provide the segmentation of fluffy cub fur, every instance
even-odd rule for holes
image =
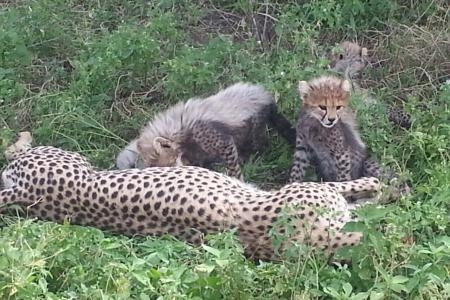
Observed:
[[[267,143],[266,125],[271,124],[293,145],[295,141],[295,130],[287,119],[277,112],[277,107],[272,94],[261,86],[247,83],[237,83],[205,99],[196,98],[181,102],[155,116],[142,130],[139,137],[131,142],[119,155],[117,159],[117,165],[119,169],[123,169],[135,167],[168,166],[175,166],[190,165],[211,168],[214,163],[225,163],[229,175],[241,178],[240,161],[247,158],[250,154],[260,151]]]
[[[378,164],[373,160],[368,158],[366,147],[360,137],[354,116],[349,106],[350,83],[346,80],[331,76],[324,76],[308,81],[299,81],[299,92],[302,99],[302,105],[297,126],[297,132],[296,147],[290,182],[303,182],[307,167],[314,166],[321,181],[341,181],[359,178],[368,173],[377,177],[381,176]]]
[[[368,63],[368,52],[367,48],[361,46],[355,43],[347,41],[343,41],[339,46],[339,49],[332,52],[331,59],[330,68],[339,73],[344,75],[346,79],[350,79],[361,78],[362,72],[366,67]]]

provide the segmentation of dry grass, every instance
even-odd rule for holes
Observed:
[[[433,29],[428,26],[420,26],[418,25],[408,26],[400,24],[392,25],[387,32],[377,32],[376,38],[377,44],[373,50],[373,54],[383,62],[383,66],[385,70],[383,78],[377,78],[375,82],[369,80],[365,83],[370,86],[383,87],[388,87],[394,90],[398,99],[404,100],[406,95],[416,96],[420,98],[425,99],[429,97],[431,93],[435,94],[439,86],[444,82],[450,78],[450,31],[444,26]]]
[[[261,47],[261,51],[267,51],[276,37],[275,29],[275,25],[277,21],[276,14],[276,10],[275,6],[269,3],[257,3],[255,7],[251,7],[247,12],[240,12],[223,9],[216,6],[210,2],[208,7],[204,9],[203,16],[199,19],[198,23],[189,28],[190,35],[194,42],[201,44],[206,44],[211,36],[216,36],[225,35],[231,37],[236,42],[245,41],[251,38],[255,38],[259,43]]]

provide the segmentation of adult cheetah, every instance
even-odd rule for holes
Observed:
[[[203,235],[234,228],[249,258],[265,260],[277,259],[269,232],[286,206],[299,206],[292,212],[288,212],[294,221],[295,234],[289,239],[323,249],[330,255],[343,246],[357,244],[362,234],[355,232],[341,232],[342,226],[351,219],[351,209],[342,195],[368,191],[377,192],[381,185],[376,178],[367,178],[346,182],[321,184],[317,183],[293,183],[273,191],[262,191],[231,177],[199,167],[190,166],[102,171],[96,171],[82,155],[52,147],[44,146],[31,148],[29,141],[21,144],[21,140],[9,150],[10,162],[1,175],[5,189],[0,191],[0,212],[11,203],[22,206],[30,216],[58,222],[68,219],[75,224],[84,225],[127,235],[154,235],[171,234],[182,240],[196,244],[202,243]],[[274,227],[279,233],[283,233],[283,228]],[[22,138],[31,136],[22,133]]]

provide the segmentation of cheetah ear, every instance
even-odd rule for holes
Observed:
[[[350,92],[351,90],[351,85],[349,81],[347,80],[343,80],[341,84],[341,88],[346,92]]]
[[[171,140],[161,137],[156,137],[155,139],[154,137],[153,144],[154,148],[158,154],[168,149],[173,148],[173,143]]]
[[[298,90],[302,99],[309,93],[311,89],[307,81],[299,81]]]
[[[363,58],[368,56],[368,49],[364,47],[362,48],[361,49],[361,57],[363,57]]]

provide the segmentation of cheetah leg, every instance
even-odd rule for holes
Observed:
[[[356,196],[360,194],[365,194],[371,192],[375,193],[381,190],[382,185],[379,179],[372,177],[363,177],[358,179],[349,181],[337,182],[328,182],[322,183],[337,190],[337,192],[345,196]]]
[[[353,246],[359,244],[363,235],[362,233],[356,232],[343,232],[339,230],[334,230],[329,232],[327,238],[322,242],[317,242],[318,246],[322,248],[327,255],[332,255],[340,248],[346,246]]]
[[[227,174],[230,176],[238,178],[242,181],[244,180],[239,163],[239,159],[238,152],[236,146],[233,141],[228,144],[229,145],[225,147],[224,151],[221,156],[223,156],[226,162],[229,173]]]
[[[328,146],[320,142],[318,143],[312,143],[310,146],[305,143],[301,142],[296,144],[301,147],[295,148],[300,150],[299,154],[302,171],[301,172],[303,178],[307,168],[311,165],[315,166],[318,177],[319,180],[328,182],[341,181],[347,180],[347,178],[342,176],[347,174],[344,168],[349,168],[351,165],[344,166],[339,169],[337,163],[337,159],[332,155]],[[306,139],[300,135],[298,138],[302,141]],[[294,156],[294,167],[295,165],[295,161],[300,161]],[[341,158],[346,159],[350,162],[350,158]],[[344,178],[339,179],[338,180],[339,176]],[[348,178],[349,181],[352,178]]]
[[[349,209],[343,207],[345,211],[332,211],[329,215],[327,214],[318,217],[319,221],[317,222],[319,229],[307,225],[295,233],[288,241],[296,240],[300,242],[318,249],[322,249],[327,255],[332,255],[340,248],[346,246],[352,246],[356,245],[361,241],[362,233],[358,232],[344,232],[342,229],[346,223],[355,219]],[[282,247],[283,251],[289,243],[284,243]],[[297,226],[298,229],[301,226]]]
[[[256,152],[266,147],[269,143],[266,132],[266,123],[263,121],[267,119],[263,113],[262,113],[255,116],[250,120],[251,124],[250,141],[251,139],[251,148],[252,152]]]
[[[23,132],[18,133],[18,138],[16,142],[8,147],[5,151],[4,153],[5,157],[8,161],[14,160],[20,153],[23,153],[31,149],[32,139],[31,133],[27,131]]]
[[[392,178],[394,174],[389,174],[386,172],[384,172],[378,161],[371,157],[368,157],[363,163],[363,176],[368,177],[375,177],[381,180],[382,179],[386,177],[388,178]]]
[[[338,181],[348,181],[362,177],[363,161],[363,157],[358,153],[350,153],[347,150],[342,156],[338,164],[339,166],[338,177]],[[347,196],[345,197],[348,203],[365,202],[369,202],[375,201],[371,193],[360,194],[359,196],[353,195]]]
[[[305,141],[303,135],[297,134],[295,151],[294,155],[293,164],[290,174],[290,182],[303,182],[306,170],[311,164],[310,159],[308,155],[307,146],[304,141]]]
[[[239,156],[237,147],[232,136],[224,133],[220,128],[216,128],[215,123],[204,124],[206,123],[198,123],[193,129],[193,138],[203,151],[213,154],[217,156],[226,163],[228,175],[243,180],[241,169],[239,163]]]
[[[350,155],[347,151],[345,154],[343,154],[338,163],[337,181],[348,181],[352,179],[351,176],[351,160]]]
[[[313,149],[315,156],[316,154],[317,167],[316,169],[318,173],[319,180],[328,182],[335,181],[341,181],[346,179],[338,180],[339,172],[341,172],[336,165],[336,160],[332,157],[327,149],[323,147],[317,147],[317,146]]]
[[[218,145],[219,149],[217,149],[217,153],[220,158],[225,161],[227,167],[228,175],[239,179],[242,181],[244,181],[239,162],[239,157],[237,148],[232,137],[230,135],[228,138],[224,138]]]

